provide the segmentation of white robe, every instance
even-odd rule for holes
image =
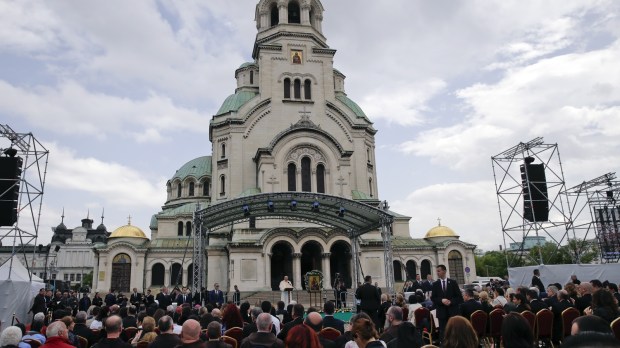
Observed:
[[[291,282],[287,280],[282,280],[279,285],[279,289],[281,290],[281,302],[282,300],[285,304],[289,304],[290,300],[288,291],[284,291],[284,289],[293,287]]]

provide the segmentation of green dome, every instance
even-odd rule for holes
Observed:
[[[216,116],[224,114],[232,111],[236,111],[240,108],[246,103],[250,100],[254,98],[258,93],[247,91],[239,91],[234,94],[227,97],[220,108],[216,114]]]
[[[253,62],[246,62],[242,64],[241,64],[238,69],[239,69],[255,65],[255,63]]]
[[[336,100],[337,99],[343,103],[359,118],[367,118],[365,114],[358,104],[356,104],[353,100],[349,99],[346,95],[342,94],[340,94],[336,96]]]
[[[177,179],[183,180],[188,177],[200,178],[204,176],[211,176],[212,169],[211,164],[212,156],[202,156],[204,157],[199,157],[190,161],[185,164],[179,169],[176,172],[170,180],[171,181]]]

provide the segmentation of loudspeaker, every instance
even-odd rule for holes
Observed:
[[[549,205],[547,197],[547,185],[544,164],[533,164],[533,158],[528,156],[520,167],[522,181],[523,197],[523,215],[525,219],[531,222],[539,222],[548,221],[549,209]]]
[[[12,226],[17,220],[17,206],[18,202],[21,176],[23,160],[19,157],[0,157],[0,226]]]

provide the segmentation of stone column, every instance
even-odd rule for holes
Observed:
[[[168,268],[165,269],[164,284],[168,287],[169,287],[173,285],[170,281],[170,269]]]
[[[265,288],[272,290],[271,285],[271,260],[272,254],[270,253],[266,253],[264,254],[265,266]]]
[[[330,261],[330,257],[331,253],[323,253],[322,256],[322,270],[324,278],[323,279],[323,288],[326,289],[331,289],[333,284],[332,283],[331,278]]]
[[[321,33],[322,33],[322,22],[323,18],[322,14],[317,13],[315,16],[315,29]]]
[[[284,1],[280,0],[278,4],[279,14],[279,23],[282,24],[288,23],[288,5],[286,1]]]
[[[301,290],[302,288],[302,282],[301,277],[302,279],[301,270],[301,253],[293,253],[293,266],[294,282],[293,284],[296,290]]]
[[[310,25],[310,12],[311,6],[308,4],[304,4],[300,6],[301,8],[301,24],[304,25]]]

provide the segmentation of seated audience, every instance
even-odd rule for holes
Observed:
[[[503,348],[530,348],[534,347],[534,334],[527,320],[522,316],[516,312],[505,315],[502,324],[501,333]]]
[[[171,316],[162,316],[158,322],[158,326],[160,334],[156,337],[154,341],[149,345],[149,348],[162,348],[175,347],[181,344],[181,340],[178,335],[173,333],[173,322]]]
[[[262,313],[262,311],[256,316],[255,324],[257,331],[252,333],[240,343],[240,348],[265,347],[284,348],[285,346],[282,340],[278,339],[272,331],[272,324],[271,315],[267,313]],[[259,310],[261,308],[254,308]]]

